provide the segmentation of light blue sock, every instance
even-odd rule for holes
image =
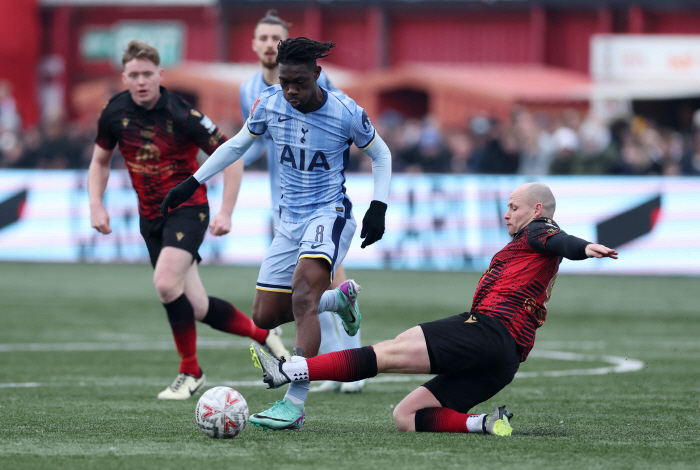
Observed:
[[[306,381],[302,381],[298,382],[292,382],[289,386],[284,398],[288,398],[295,404],[302,404],[306,401],[309,389],[310,382]],[[292,356],[291,361],[289,362],[293,363],[304,359],[303,357],[297,356]]]
[[[318,315],[321,329],[321,336],[320,353],[325,354],[342,350],[343,348],[339,334],[336,326],[335,319],[337,316],[332,312],[326,311]],[[343,335],[347,336],[344,332],[343,330]]]
[[[318,309],[318,313],[320,314],[327,311],[331,311],[334,312],[338,310],[338,298],[335,290],[331,289],[324,292],[319,302]]]

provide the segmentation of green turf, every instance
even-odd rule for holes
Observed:
[[[513,435],[505,440],[488,436],[397,433],[391,421],[392,407],[421,382],[371,382],[362,395],[312,394],[307,407],[307,423],[303,432],[273,432],[249,427],[235,440],[224,441],[205,438],[194,422],[195,402],[160,402],[154,397],[174,378],[178,362],[163,309],[156,298],[148,265],[56,265],[0,263],[0,468],[198,468],[221,464],[228,468],[519,468],[698,468],[700,464],[700,282],[692,278],[560,276],[554,289],[546,325],[539,331],[536,351],[552,350],[585,354],[574,362],[534,356],[521,366],[521,372],[537,373],[610,367],[601,356],[621,356],[645,362],[640,371],[602,375],[543,376],[518,378],[495,398],[477,407],[476,412],[488,412],[505,403],[515,414]],[[361,271],[349,273],[362,284],[363,344],[385,340],[416,324],[467,310],[479,275],[450,273]],[[211,385],[260,379],[243,341],[200,326],[200,360]],[[242,310],[251,311],[257,269],[204,266],[200,271],[210,294],[231,300]],[[258,386],[237,386],[255,413],[282,396],[283,391],[268,391]],[[294,327],[287,326],[284,336],[289,346]],[[39,383],[31,388],[8,385]]]

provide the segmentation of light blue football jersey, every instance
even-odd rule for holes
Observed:
[[[324,90],[324,102],[318,110],[305,114],[295,109],[285,100],[280,86],[276,85],[263,91],[253,106],[246,124],[251,135],[262,138],[268,132],[274,144],[275,165],[279,171],[281,194],[279,202],[281,220],[285,222],[300,223],[313,213],[322,212],[332,212],[350,218],[352,205],[345,193],[345,171],[349,163],[350,146],[353,142],[361,149],[366,149],[375,141],[376,133],[365,111],[351,99],[341,93],[335,93]]]
[[[279,209],[279,201],[281,197],[281,193],[279,171],[276,164],[278,160],[275,154],[275,145],[270,135],[266,133],[263,138],[261,138],[243,155],[244,163],[247,166],[260,158],[264,150],[267,150],[267,165],[270,177],[271,197],[273,209],[276,213]],[[270,87],[264,80],[262,71],[256,74],[244,83],[240,89],[240,103],[243,123],[247,122],[251,109],[261,92]],[[317,82],[319,86],[329,91],[343,93],[333,85],[327,77],[325,73],[322,71]]]

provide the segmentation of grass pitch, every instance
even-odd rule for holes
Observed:
[[[383,381],[392,377],[379,376],[360,395],[311,394],[307,406],[307,423],[303,432],[271,432],[250,426],[235,440],[212,440],[202,434],[194,421],[195,398],[186,402],[160,402],[154,397],[175,378],[178,360],[165,315],[152,286],[150,266],[120,265],[55,265],[3,263],[0,268],[0,468],[199,468],[203,467],[312,469],[411,468],[699,468],[700,464],[700,291],[697,278],[560,276],[553,291],[547,323],[540,329],[533,356],[520,367],[521,376],[493,399],[477,407],[475,412],[488,412],[505,403],[515,415],[510,439],[478,435],[396,433],[391,418],[392,407],[422,381]],[[414,325],[467,310],[479,276],[475,274],[448,273],[354,271],[349,273],[363,285],[361,297],[363,317],[362,342],[368,345],[393,336]],[[232,385],[245,396],[252,414],[283,396],[284,390],[266,391],[246,349],[249,341],[221,333],[199,324],[200,362],[211,385]],[[201,267],[201,273],[209,294],[228,299],[244,311],[251,312],[257,268]],[[294,328],[288,325],[283,335],[290,346]],[[590,375],[625,367],[640,370]]]

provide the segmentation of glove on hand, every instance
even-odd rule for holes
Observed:
[[[200,184],[192,175],[190,177],[170,190],[161,204],[161,214],[167,218],[169,209],[174,209],[181,204],[187,201],[195,192],[199,188]]]
[[[385,215],[387,208],[387,204],[376,200],[373,200],[363,219],[363,223],[361,233],[360,235],[364,240],[360,247],[363,248],[372,244],[381,239],[385,230]]]

